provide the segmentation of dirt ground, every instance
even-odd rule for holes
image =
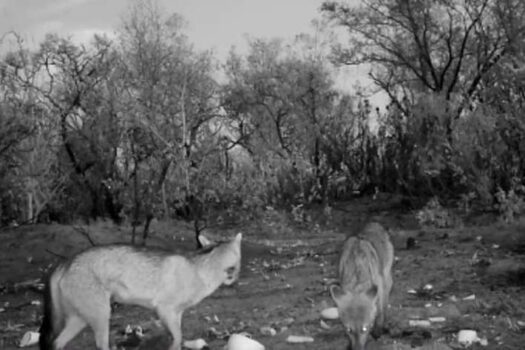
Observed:
[[[419,227],[412,212],[396,212],[386,207],[375,210],[375,218],[390,228],[395,246],[394,287],[390,304],[389,333],[369,343],[368,349],[439,349],[460,348],[456,336],[460,329],[474,329],[486,344],[476,343],[470,349],[523,349],[525,341],[525,233],[523,225],[499,225],[492,218],[470,222],[459,228],[439,229]],[[237,232],[243,232],[243,265],[239,282],[232,288],[221,288],[200,304],[184,313],[183,334],[185,340],[204,338],[211,349],[222,349],[230,333],[246,332],[270,349],[344,349],[347,343],[342,328],[336,320],[321,320],[320,310],[333,305],[327,289],[337,275],[335,267],[341,243],[347,235],[356,232],[370,208],[364,201],[339,204],[333,208],[330,219],[323,218],[322,214],[311,214],[313,222],[306,225],[287,225],[270,217],[265,224],[226,228],[214,231],[215,238],[231,237]],[[0,349],[16,349],[25,331],[38,331],[41,315],[41,294],[35,286],[50,265],[89,246],[89,242],[76,226],[50,225],[36,225],[0,230]],[[116,305],[112,316],[111,333],[114,344],[123,349],[167,349],[170,336],[156,321],[155,315],[140,308]],[[157,223],[148,245],[161,245],[180,250],[191,250],[194,245],[190,227],[179,223]],[[129,230],[102,223],[83,228],[97,244],[129,240]],[[94,349],[92,332],[86,329],[69,344],[68,349]],[[140,342],[123,334],[128,325],[143,327],[144,337]],[[292,344],[285,342],[288,335],[304,335],[313,337],[312,343]],[[440,320],[431,317],[444,317],[440,321],[421,326],[411,325],[410,320]],[[276,332],[274,336],[261,333],[261,327],[272,327]],[[407,239],[415,244],[407,248]]]

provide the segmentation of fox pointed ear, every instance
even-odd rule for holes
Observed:
[[[375,284],[374,284],[367,290],[366,295],[371,298],[373,298],[372,299],[376,297],[378,293],[378,286]]]
[[[234,239],[234,241],[239,242],[242,240],[242,233],[237,233],[237,234]]]
[[[330,286],[330,291],[332,298],[336,303],[337,304],[338,302],[345,293],[339,285],[334,284]]]
[[[197,236],[197,238],[199,242],[203,248],[206,248],[215,244],[215,242],[214,242],[205,236],[201,234]]]

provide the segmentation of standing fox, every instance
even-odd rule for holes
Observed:
[[[124,304],[139,305],[156,311],[157,315],[172,335],[173,340],[170,350],[179,350],[181,346],[181,318],[184,311],[214,292],[221,284],[230,285],[238,279],[241,255],[241,236],[240,232],[233,240],[219,245],[194,256],[188,257],[154,250],[123,245],[113,245],[96,247],[86,250],[58,266],[52,273],[46,285],[43,323],[41,327],[40,350],[60,350],[83,329],[88,325],[93,329],[97,349],[109,350],[109,335],[110,303],[111,299]]]
[[[386,231],[379,223],[370,223],[355,237],[348,238],[344,244],[339,264],[339,271],[340,285],[332,285],[330,289],[331,295],[337,306],[340,318],[349,337],[352,350],[364,350],[369,334],[373,328],[373,335],[377,335],[383,330],[389,296],[393,283],[391,270],[394,258],[394,248]]]

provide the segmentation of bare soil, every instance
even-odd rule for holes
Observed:
[[[522,225],[500,225],[492,219],[452,229],[419,228],[412,212],[399,212],[375,206],[375,218],[390,228],[396,249],[394,285],[390,306],[389,333],[369,343],[369,349],[403,349],[431,345],[436,349],[458,348],[456,333],[462,329],[474,329],[489,345],[474,344],[471,349],[523,349],[525,342],[525,233]],[[347,343],[341,326],[334,319],[321,322],[320,311],[333,305],[327,288],[336,278],[336,264],[340,247],[346,235],[356,232],[371,210],[369,202],[362,200],[335,205],[329,220],[319,211],[311,211],[312,222],[301,225],[284,224],[279,220],[214,230],[215,238],[231,237],[237,232],[243,232],[243,266],[240,281],[232,288],[221,288],[200,304],[186,312],[183,319],[183,335],[186,340],[204,338],[211,349],[222,349],[230,333],[246,332],[270,349],[345,349]],[[90,242],[75,226],[54,225],[25,226],[0,231],[0,349],[15,349],[26,331],[38,331],[41,320],[41,295],[36,284],[52,264],[89,246]],[[123,349],[166,349],[170,342],[168,334],[157,321],[154,314],[138,307],[115,305],[111,325],[112,342]],[[170,222],[154,224],[154,233],[147,243],[182,250],[194,249],[193,235],[188,225]],[[84,228],[97,244],[129,241],[129,228],[98,223]],[[70,343],[68,350],[95,348],[91,330],[85,330]],[[143,327],[144,337],[141,341],[124,336],[127,325]],[[286,342],[287,335],[305,335],[313,337],[313,343],[291,344]],[[430,317],[445,317],[443,322],[433,322],[427,327],[410,326],[409,320],[428,320]],[[277,332],[274,336],[261,333],[261,327],[271,327]],[[416,244],[407,247],[407,240]]]

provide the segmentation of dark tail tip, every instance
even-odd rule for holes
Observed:
[[[53,308],[52,303],[52,299],[50,283],[50,278],[48,277],[45,284],[43,299],[43,318],[42,323],[40,329],[39,346],[40,350],[53,350],[53,337],[52,314],[52,310]]]

